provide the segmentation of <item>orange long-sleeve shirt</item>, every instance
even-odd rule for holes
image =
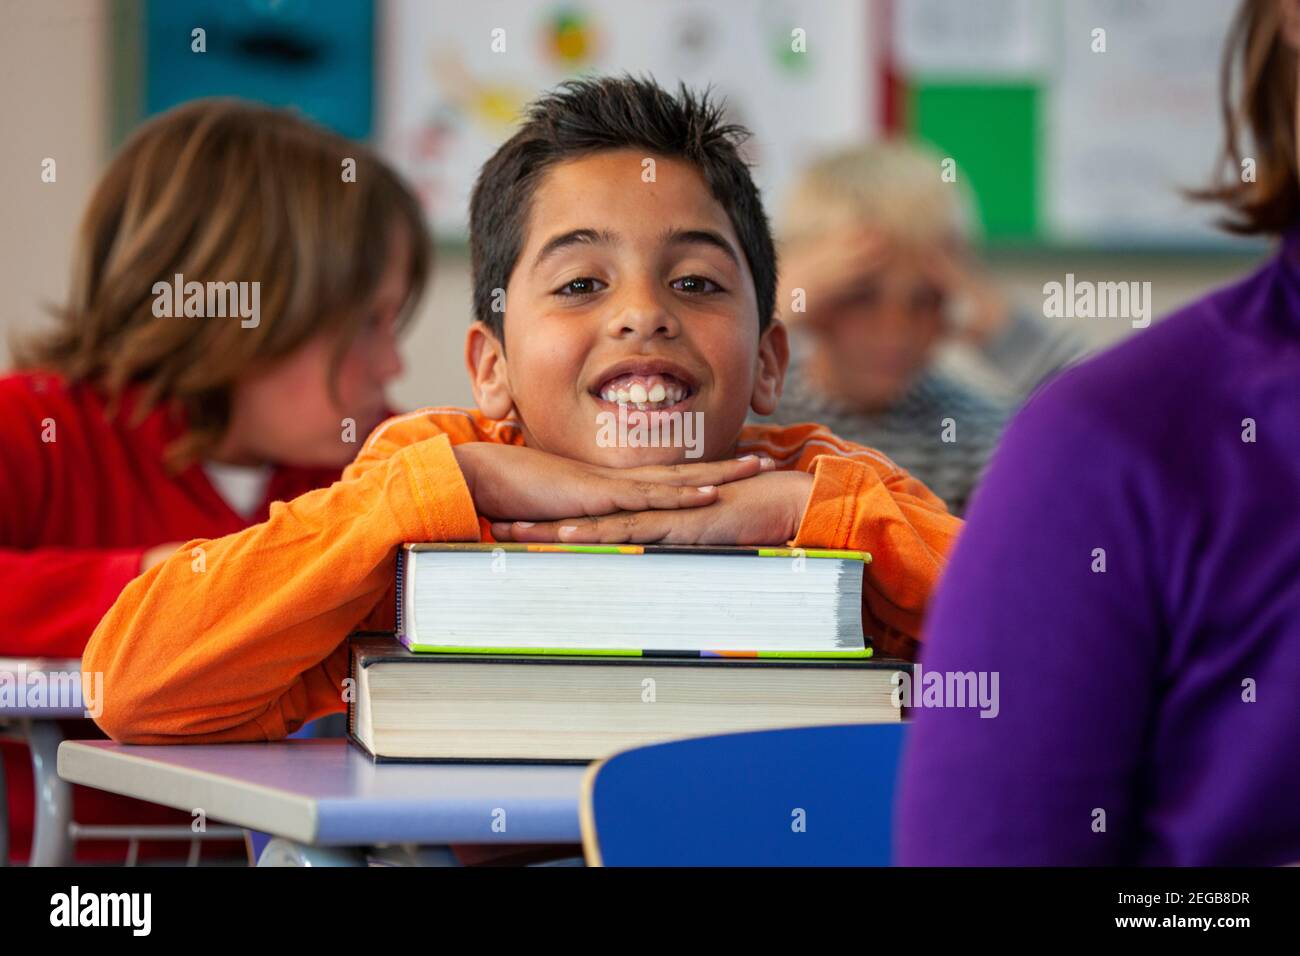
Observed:
[[[487,522],[479,517],[452,449],[457,444],[480,441],[522,445],[519,422],[489,420],[476,411],[433,407],[394,418],[378,427],[338,483],[272,506],[267,521],[221,538],[191,540],[172,557],[131,582],[98,625],[83,655],[83,669],[104,674],[104,709],[98,723],[114,740],[142,743],[250,741],[280,739],[310,720],[345,709],[341,687],[348,670],[347,636],[355,629],[392,629],[395,548],[405,541],[491,541]],[[736,453],[767,453],[781,470],[801,470],[815,475],[810,498],[792,547],[866,549],[876,558],[867,568],[864,613],[877,648],[885,654],[910,654],[929,597],[960,523],[930,491],[879,453],[844,441],[817,424],[745,426]]]

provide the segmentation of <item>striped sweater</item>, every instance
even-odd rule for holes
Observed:
[[[877,449],[922,482],[947,504],[952,513],[962,515],[1016,405],[1038,384],[1082,354],[1078,342],[1068,334],[1059,333],[1027,314],[1015,315],[1008,329],[984,349],[982,357],[1002,379],[1016,401],[990,395],[933,369],[925,371],[899,401],[878,413],[862,413],[815,389],[802,372],[808,341],[792,335],[793,359],[780,405],[775,415],[755,420],[781,424],[815,421],[856,444]]]

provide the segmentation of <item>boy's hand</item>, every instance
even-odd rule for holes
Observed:
[[[499,541],[582,543],[618,543],[783,545],[796,535],[813,483],[813,476],[803,471],[771,472],[718,487],[717,501],[705,507],[682,510],[625,510],[611,514],[573,518],[541,523],[492,523],[492,534]]]
[[[476,442],[454,446],[454,451],[479,515],[500,521],[542,521],[573,516],[606,515],[610,513],[699,508],[717,501],[719,486],[754,476],[775,463],[752,455],[732,460],[618,469],[587,464],[525,447]]]
[[[824,326],[833,304],[848,289],[877,273],[883,266],[890,253],[889,245],[880,233],[857,226],[835,230],[815,240],[809,240],[783,252],[781,266],[781,287],[778,299],[779,317],[789,326],[805,324],[812,328]],[[790,293],[796,288],[804,289],[805,312],[794,312]]]
[[[985,347],[1006,329],[1011,313],[1010,304],[997,285],[981,272],[965,250],[939,246],[934,251],[928,262],[931,278],[944,292],[946,298],[953,303],[953,311],[958,317],[954,330],[957,337],[978,348]]]

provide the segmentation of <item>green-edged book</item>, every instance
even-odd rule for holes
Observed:
[[[908,663],[852,659],[754,659],[415,654],[388,635],[354,637],[351,643],[352,692],[348,703],[349,736],[377,761],[442,761],[583,762],[600,759],[622,749],[693,736],[778,728],[899,721],[898,673],[910,670]]]
[[[862,627],[863,568],[872,559],[866,552],[738,547],[488,544],[408,544],[399,550],[397,565],[397,637],[416,653],[630,657],[813,658],[867,658],[872,652]]]

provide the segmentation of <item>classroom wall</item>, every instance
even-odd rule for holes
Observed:
[[[102,167],[108,115],[105,90],[108,18],[107,5],[75,3],[35,4],[21,0],[0,0],[0,191],[0,289],[4,292],[0,312],[0,355],[7,365],[9,336],[40,321],[42,303],[56,300],[65,288],[70,269],[71,242],[81,210]],[[41,162],[46,156],[56,159],[56,183],[41,182]]]
[[[0,0],[0,115],[4,132],[0,137],[0,284],[5,293],[0,310],[0,368],[9,366],[9,337],[45,322],[42,304],[60,301],[71,269],[71,249],[79,217],[105,161],[111,121],[111,95],[109,79],[110,2],[31,3],[24,0]],[[1043,284],[1073,272],[1079,280],[1151,281],[1155,315],[1161,315],[1250,269],[1251,256],[1027,251],[1001,251],[989,258],[989,268],[1024,308],[1041,309]],[[405,343],[406,370],[392,395],[399,408],[433,404],[468,404],[471,400],[462,361],[464,331],[470,319],[470,281],[466,249],[442,247],[437,255],[432,292]],[[1125,320],[1068,320],[1085,340],[1100,346],[1133,333]],[[979,379],[979,369],[959,350],[950,350],[944,360],[957,371]],[[41,159],[56,158],[58,178],[52,185],[40,182]]]

